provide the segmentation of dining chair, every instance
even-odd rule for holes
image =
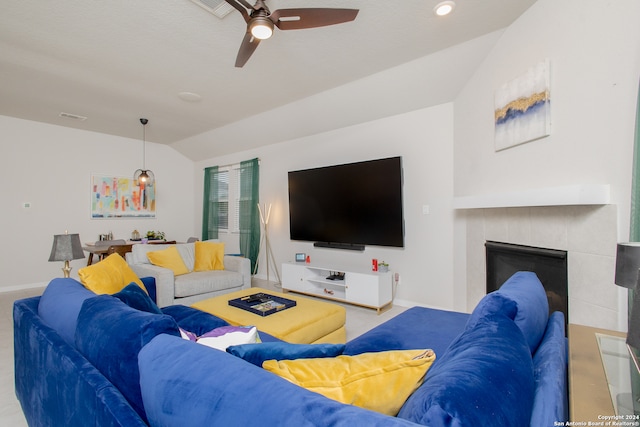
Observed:
[[[125,258],[125,254],[132,251],[132,244],[121,244],[117,245],[113,245],[109,246],[105,255],[106,256],[108,256],[114,253],[118,253],[120,255],[124,258]]]
[[[94,243],[94,247],[101,249],[94,255],[97,255],[99,261],[103,259],[108,255],[106,251],[101,251],[106,247],[117,245],[126,245],[126,241],[123,239],[115,239],[113,240],[99,240]],[[87,265],[91,265],[93,258],[93,253],[91,253]]]

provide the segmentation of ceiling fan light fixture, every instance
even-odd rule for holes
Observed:
[[[445,16],[449,14],[454,10],[456,5],[454,1],[449,0],[438,3],[433,10],[436,15],[439,16]]]
[[[253,37],[262,40],[268,39],[272,36],[274,28],[274,24],[268,17],[264,16],[257,16],[252,19],[249,25],[249,29]]]

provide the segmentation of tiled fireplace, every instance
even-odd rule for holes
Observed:
[[[566,206],[499,208],[465,209],[467,246],[467,307],[474,307],[486,293],[486,269],[485,242],[492,241],[563,251],[567,253],[568,303],[569,322],[610,329],[619,329],[621,305],[618,287],[614,285],[615,256],[617,237],[617,212],[616,205]]]

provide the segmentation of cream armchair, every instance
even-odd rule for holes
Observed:
[[[160,307],[177,304],[190,305],[198,301],[238,290],[249,288],[251,284],[251,269],[249,259],[239,256],[224,255],[224,270],[203,271],[199,272],[193,271],[195,256],[195,243],[181,243],[176,245],[160,244],[134,244],[131,252],[126,254],[126,260],[129,265],[139,277],[154,277],[156,281],[157,303]],[[147,256],[147,252],[165,249],[171,246],[176,246],[190,273],[175,276],[172,270],[151,264]]]

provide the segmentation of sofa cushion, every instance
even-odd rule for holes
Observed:
[[[171,316],[148,313],[131,308],[118,299],[108,295],[101,295],[84,301],[78,317],[78,324],[75,336],[76,347],[108,380],[116,386],[138,414],[146,420],[139,384],[138,353],[142,347],[158,334],[168,334],[179,336],[178,326]]]
[[[195,256],[194,271],[224,270],[224,243],[220,242],[212,242],[207,241],[203,242],[195,242]]]
[[[147,256],[151,264],[172,270],[175,276],[189,273],[189,270],[185,264],[178,250],[174,245],[172,245],[167,248],[157,251],[151,251],[147,252]]]
[[[545,289],[535,273],[531,272],[522,271],[516,273],[507,280],[495,293],[503,296],[515,302],[517,306],[517,311],[514,320],[523,333],[533,355],[541,340],[547,325],[549,314],[549,307]]]
[[[143,291],[139,286],[134,283],[131,283],[118,293],[112,295],[117,298],[132,308],[143,311],[156,314],[162,314],[162,312],[146,292]]]
[[[450,344],[465,328],[469,314],[457,312],[419,307],[413,307],[356,338],[347,342],[344,354],[351,355],[375,351],[426,348],[432,348],[438,357],[445,351]]]
[[[298,360],[268,360],[263,363],[263,368],[280,376],[302,387],[343,403],[357,406],[392,416],[396,415],[405,401],[421,384],[425,374],[435,359],[435,353],[431,350],[396,350],[361,354],[353,356],[340,356],[333,358],[321,358]]]
[[[241,273],[233,271],[223,270],[214,270],[203,272],[192,272],[187,275],[183,275],[175,277],[175,286],[174,293],[176,298],[192,296],[193,295],[199,295],[203,293],[218,291],[242,286],[243,282],[243,277]]]
[[[118,292],[131,283],[135,283],[144,289],[143,283],[118,253],[113,253],[98,263],[79,269],[78,274],[83,285],[97,294],[112,294]]]
[[[500,313],[483,317],[471,328],[465,330],[438,359],[427,373],[424,383],[409,398],[397,416],[423,425],[435,426],[528,426],[531,415],[534,390],[533,369],[530,351],[521,331],[512,320]]]
[[[174,305],[161,308],[162,312],[174,318],[180,328],[193,333],[197,336],[201,335],[216,328],[229,325],[229,323],[224,320],[209,313],[190,307],[182,305]]]
[[[568,419],[567,382],[567,369],[568,357],[567,352],[568,346],[565,334],[565,322],[563,312],[556,311],[550,316],[545,334],[533,358],[533,363],[535,386],[535,393],[530,427],[541,426],[551,426],[558,422],[563,422]]]
[[[516,302],[505,296],[496,292],[491,292],[482,298],[481,300],[474,309],[469,318],[465,327],[465,329],[474,327],[480,320],[486,316],[496,314],[503,314],[507,317],[513,320],[515,319],[518,309]]]
[[[283,342],[270,342],[268,343],[252,344],[236,345],[228,347],[226,351],[235,356],[243,359],[257,366],[262,367],[263,362],[267,360],[288,360],[331,357],[336,357],[343,353],[345,346],[344,344],[295,344]]]
[[[56,278],[51,281],[44,291],[40,299],[38,306],[38,314],[44,323],[53,329],[69,344],[75,347],[75,333],[77,322],[79,312],[85,300],[96,296],[96,294],[86,288],[79,282],[71,278]]]
[[[132,246],[132,250],[128,255],[128,259],[131,264],[151,264],[147,255],[148,252],[163,250],[173,246],[177,249],[188,270],[192,272],[194,265],[194,243],[180,243],[178,244],[137,244]]]
[[[370,427],[409,426],[414,424],[350,405],[345,405],[304,389],[227,353],[213,350],[179,338],[160,334],[143,348],[139,354],[140,380],[145,409],[151,425],[183,427],[188,419],[188,426],[247,426],[258,425],[325,426],[344,427],[365,426]]]
[[[183,244],[176,244],[174,245],[178,250],[185,265],[190,272],[194,270],[195,254],[195,248],[194,243],[187,243]]]
[[[255,343],[261,342],[260,341],[256,326],[233,326],[232,325],[219,327],[200,336],[195,337],[195,341],[200,344],[216,349],[224,351],[230,346],[235,345]],[[193,340],[191,336],[186,339]]]

